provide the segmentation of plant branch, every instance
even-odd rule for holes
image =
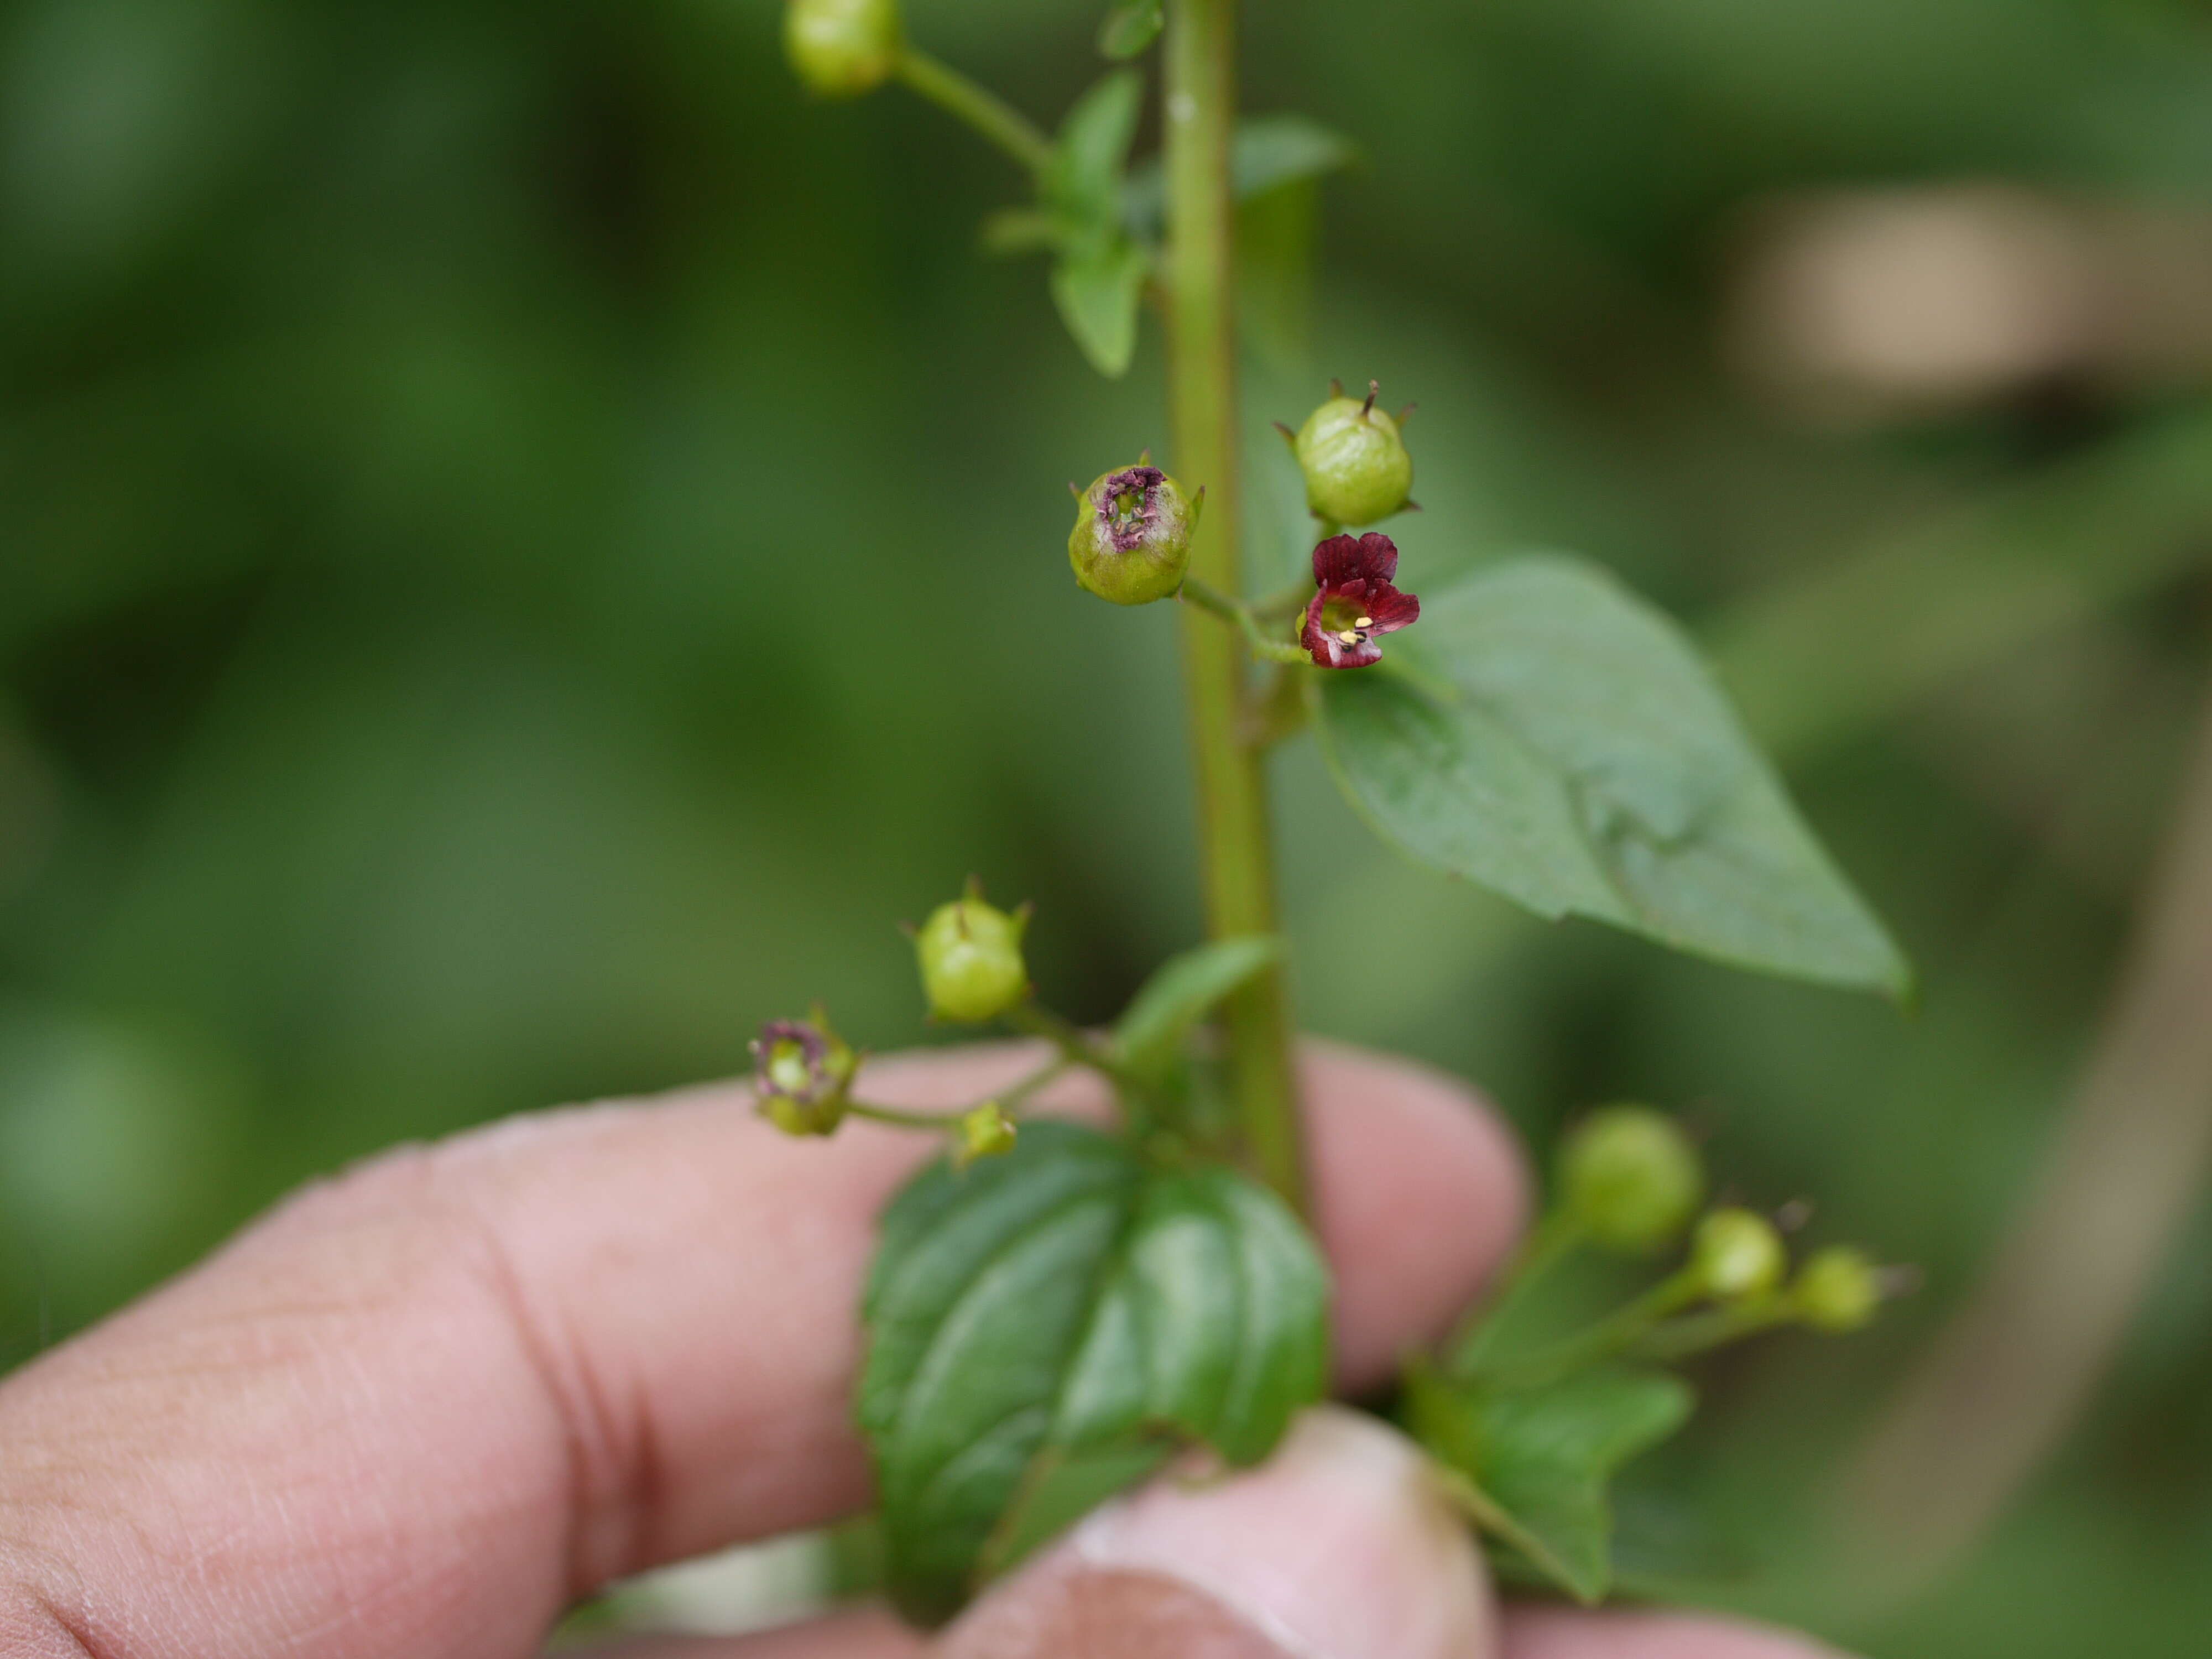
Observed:
[[[1061,1054],[1060,1066],[1082,1066],[1098,1073],[1125,1091],[1144,1091],[1146,1085],[1121,1066],[1097,1041],[1070,1020],[1032,1000],[1018,1006],[1003,1016],[1008,1024],[1024,1032],[1053,1042]]]
[[[1796,1321],[1799,1315],[1787,1297],[1778,1296],[1737,1305],[1709,1309],[1662,1322],[1627,1346],[1625,1351],[1632,1358],[1668,1363],[1675,1362]]]
[[[1648,1291],[1579,1332],[1500,1364],[1485,1368],[1486,1374],[1518,1385],[1547,1382],[1623,1353],[1647,1337],[1661,1322],[1697,1301],[1705,1292],[1704,1275],[1686,1267],[1668,1276]]]
[[[1167,239],[1163,272],[1168,297],[1169,383],[1178,473],[1207,487],[1206,509],[1194,537],[1191,573],[1215,592],[1236,593],[1242,510],[1232,275],[1233,227],[1230,156],[1235,112],[1236,0],[1168,0],[1163,52]],[[1199,810],[1202,889],[1211,937],[1279,933],[1262,756],[1242,739],[1246,669],[1237,641],[1193,611],[1184,611],[1182,630]],[[1297,1110],[1291,1018],[1283,969],[1276,965],[1248,982],[1226,1004],[1232,1091],[1244,1152],[1257,1173],[1297,1209],[1305,1208],[1306,1182]]]
[[[1041,129],[995,94],[945,64],[909,46],[903,50],[898,64],[897,76],[911,89],[954,116],[1005,152],[1031,173],[1042,176],[1053,162],[1056,153],[1054,143]]]
[[[924,1129],[938,1132],[958,1128],[970,1108],[936,1110],[902,1108],[848,1099],[844,1109],[852,1116],[902,1128]]]
[[[1261,659],[1287,665],[1311,666],[1311,659],[1304,650],[1288,641],[1270,638],[1261,627],[1251,607],[1218,591],[1200,578],[1187,575],[1182,589],[1182,597],[1206,611],[1239,628],[1254,655]]]

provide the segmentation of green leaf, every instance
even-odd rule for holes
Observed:
[[[1670,621],[1593,566],[1547,555],[1497,564],[1425,600],[1418,626],[1392,639],[1380,668],[1322,675],[1318,723],[1325,753],[1345,794],[1386,839],[1416,858],[1481,883],[1547,917],[1582,914],[1724,962],[1842,986],[1908,993],[1911,970],[1893,944],[1797,816],[1780,781],[1752,744],[1692,645]]]
[[[1123,173],[1142,102],[1143,81],[1137,70],[1121,70],[1109,73],[1080,97],[1063,121],[1043,192],[1047,204],[1066,222],[1072,251],[1082,243],[1095,250],[1115,240],[1121,229]]]
[[[1232,141],[1231,186],[1235,200],[1243,204],[1288,185],[1317,179],[1358,160],[1358,149],[1342,136],[1299,114],[1279,114],[1246,118],[1238,122]],[[1124,210],[1130,229],[1141,237],[1157,240],[1164,222],[1164,179],[1158,159],[1153,156],[1132,169],[1123,191]]]
[[[1096,1455],[1163,1438],[1206,1440],[1233,1463],[1255,1462],[1270,1450],[1296,1410],[1321,1394],[1327,1373],[1327,1271],[1298,1222],[1270,1194],[1225,1167],[1153,1170],[1121,1140],[1072,1125],[1025,1124],[1015,1151],[957,1174],[941,1161],[916,1177],[886,1211],[863,1314],[870,1338],[857,1408],[876,1462],[890,1587],[910,1616],[936,1621],[955,1611],[988,1567],[1030,1542],[1040,1488],[1073,1462],[1093,1474],[1112,1462]]]
[[[1104,56],[1119,61],[1133,58],[1145,51],[1161,33],[1164,24],[1162,0],[1118,0],[1103,21],[1098,35],[1098,48]]]
[[[1216,940],[1170,958],[1146,979],[1116,1024],[1115,1040],[1117,1056],[1127,1069],[1146,1079],[1160,1079],[1175,1067],[1188,1030],[1218,1003],[1275,961],[1280,954],[1279,940],[1273,935],[1250,935]]]
[[[1054,265],[1049,282],[1051,294],[1066,328],[1093,366],[1109,379],[1125,373],[1133,357],[1137,334],[1138,314],[1150,260],[1144,250],[1125,237],[1091,254],[1063,256]]]
[[[1054,216],[1036,209],[1019,208],[999,210],[988,216],[981,226],[980,240],[983,252],[993,256],[1005,256],[1055,249],[1061,240],[1060,222]]]
[[[1408,1426],[1434,1455],[1470,1483],[1469,1504],[1480,1522],[1543,1576],[1587,1603],[1600,1601],[1613,1583],[1611,1477],[1624,1462],[1670,1437],[1689,1419],[1695,1396],[1679,1377],[1656,1371],[1607,1367],[1540,1386],[1511,1389],[1481,1383],[1455,1385],[1423,1369],[1408,1375]]]

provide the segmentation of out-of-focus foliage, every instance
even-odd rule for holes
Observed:
[[[895,917],[918,915],[969,871],[1048,912],[1030,966],[1059,1001],[1096,1018],[1197,932],[1170,613],[1083,604],[1065,574],[1065,482],[1164,441],[1153,328],[1120,383],[1084,365],[1032,269],[977,258],[978,223],[1021,195],[1014,170],[910,98],[818,106],[791,84],[766,1],[26,0],[0,14],[0,1360],[20,1359],[185,1262],[292,1182],[373,1149],[533,1104],[740,1070],[746,1033],[817,996],[877,1047],[927,1037]],[[2097,1019],[2201,679],[2212,447],[2198,381],[2066,356],[1976,398],[1823,427],[1723,366],[1768,203],[1814,192],[1998,179],[2066,199],[2196,210],[2212,195],[2212,23],[2174,0],[1510,0],[1350,7],[1301,0],[1253,9],[1249,103],[1306,112],[1358,145],[1362,165],[1324,185],[1310,356],[1273,328],[1247,381],[1261,587],[1304,556],[1298,479],[1264,421],[1299,418],[1333,374],[1413,398],[1423,516],[1392,524],[1416,590],[1516,547],[1565,547],[1606,562],[1706,634],[1753,729],[1774,733],[1802,808],[1922,970],[1920,1014],[1693,963],[1583,923],[1547,927],[1391,857],[1339,805],[1309,747],[1279,769],[1292,936],[1308,1022],[1480,1076],[1534,1137],[1588,1103],[1633,1093],[1707,1120],[1723,1190],[1765,1200],[1816,1191],[1824,1228],[1927,1267],[1929,1291],[1852,1342],[1781,1341],[1707,1370],[1700,1419],[1622,1500],[1624,1527],[1699,1502],[1782,1561],[1742,1593],[1883,1658],[2195,1654],[2212,1605],[2212,1285],[2200,1218],[2088,1418],[1984,1553],[1914,1611],[1856,1614],[1789,1535],[1914,1346],[1946,1314],[2037,1156]],[[915,34],[1049,123],[1097,73],[1098,4],[910,0]]]

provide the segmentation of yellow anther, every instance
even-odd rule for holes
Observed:
[[[1347,645],[1358,645],[1360,641],[1360,637],[1356,629],[1346,629],[1340,631],[1337,636],[1341,642]]]
[[[1359,629],[1366,629],[1373,626],[1373,617],[1367,616],[1362,616],[1357,619],[1355,626]]]

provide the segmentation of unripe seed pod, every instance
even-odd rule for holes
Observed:
[[[954,1152],[955,1165],[963,1168],[979,1158],[1001,1155],[1012,1151],[1018,1138],[1018,1127],[995,1101],[987,1102],[967,1113],[961,1120],[959,1139]]]
[[[1765,1294],[1780,1282],[1787,1266],[1787,1252],[1778,1230],[1765,1218],[1742,1208],[1722,1208],[1706,1214],[1698,1224],[1692,1246],[1691,1267],[1702,1281],[1705,1294],[1716,1300],[1734,1301]]]
[[[1413,468],[1396,419],[1375,406],[1376,394],[1372,389],[1365,400],[1335,395],[1312,411],[1295,436],[1291,445],[1304,479],[1309,508],[1317,516],[1343,527],[1372,526],[1407,507]]]
[[[1078,496],[1078,514],[1068,541],[1069,559],[1079,583],[1091,592],[1121,605],[1141,605],[1172,596],[1182,586],[1189,556],[1191,535],[1199,516],[1199,502],[1187,496],[1176,480],[1141,459],[1137,465],[1102,475]]]
[[[1842,1334],[1857,1330],[1871,1321],[1882,1298],[1881,1273],[1864,1252],[1845,1246],[1832,1246],[1814,1253],[1803,1265],[1790,1289],[1790,1297],[1804,1323],[1827,1333]]]
[[[896,70],[904,42],[897,0],[790,0],[784,21],[787,53],[796,72],[811,90],[827,97],[853,97],[866,93],[883,84]]]
[[[1027,921],[1027,908],[1013,915],[993,907],[972,893],[939,908],[918,932],[916,941],[921,974],[933,1016],[958,1023],[981,1023],[1006,1012],[1025,1000],[1030,988],[1020,944]]]
[[[1619,1103],[1592,1113],[1567,1137],[1560,1150],[1559,1169],[1559,1200],[1586,1237],[1603,1249],[1638,1255],[1658,1249],[1679,1236],[1702,1200],[1705,1184],[1700,1158],[1687,1138],[1672,1119],[1647,1106]]]
[[[750,1046],[756,1059],[755,1093],[760,1111],[781,1129],[797,1137],[834,1133],[845,1115],[849,1088],[860,1060],[857,1054],[835,1032],[817,1005],[810,1021],[778,1020],[769,1023]]]

